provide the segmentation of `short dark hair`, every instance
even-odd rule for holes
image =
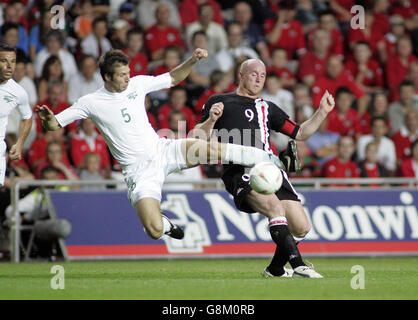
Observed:
[[[203,30],[199,30],[195,32],[194,32],[191,39],[192,39],[192,42],[194,42],[195,38],[199,35],[203,35],[207,40],[207,35],[205,31]]]
[[[370,121],[370,125],[373,126],[373,124],[377,121],[381,120],[382,121],[387,125],[388,123],[387,118],[383,116],[373,116]]]
[[[107,22],[106,18],[102,17],[98,17],[94,19],[92,23],[92,27],[94,28],[98,23],[103,22],[106,24],[107,27]]]
[[[144,33],[143,29],[140,27],[134,27],[132,28],[127,31],[126,38],[128,39],[133,35],[138,34],[143,35]]]
[[[59,170],[53,166],[52,165],[48,165],[43,168],[42,169],[40,173],[41,180],[43,178],[46,173],[51,172],[55,172],[53,173],[58,174],[59,172]]]
[[[105,76],[106,74],[110,76],[112,78],[114,73],[114,69],[119,66],[121,65],[126,66],[124,65],[129,65],[130,59],[129,57],[120,50],[116,49],[114,49],[107,52],[101,57],[100,56],[99,65],[100,73],[102,77],[103,80],[106,81]]]
[[[399,91],[400,91],[402,87],[413,87],[414,89],[414,85],[412,81],[408,80],[403,80],[399,85],[398,87]]]
[[[11,22],[7,22],[3,24],[1,28],[1,35],[2,37],[6,35],[6,34],[9,30],[14,29],[18,30],[19,26],[16,24]]]
[[[352,95],[352,93],[349,88],[342,86],[340,87],[338,87],[336,91],[335,97],[337,98],[342,94],[348,94]]]
[[[16,53],[16,48],[10,46],[4,43],[1,43],[0,46],[0,52],[4,52],[4,51],[8,52],[12,52]]]

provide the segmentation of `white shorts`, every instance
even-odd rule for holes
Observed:
[[[175,171],[187,168],[186,162],[181,149],[183,139],[174,140],[172,139],[165,139],[161,138],[158,142],[156,154],[153,156],[152,160],[142,161],[124,168],[123,172],[126,183],[128,187],[128,198],[133,206],[141,199],[146,197],[150,197],[161,201],[161,190],[167,175]]]
[[[4,186],[5,177],[6,167],[6,144],[4,141],[0,140],[0,187]]]

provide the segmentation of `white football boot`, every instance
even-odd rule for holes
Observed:
[[[284,274],[280,275],[281,276],[276,276],[270,273],[270,270],[269,272],[268,267],[266,267],[262,273],[263,276],[267,278],[274,277],[284,277],[284,278],[288,277],[292,277],[294,271],[292,269],[284,268]]]
[[[293,277],[315,278],[323,278],[323,276],[314,270],[313,267],[305,266],[300,266],[293,269]]]

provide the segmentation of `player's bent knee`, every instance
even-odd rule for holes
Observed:
[[[158,226],[151,224],[143,227],[145,228],[147,234],[152,238],[155,240],[157,240],[161,238],[163,234],[163,230],[162,225],[160,226]]]
[[[307,234],[308,234],[311,229],[311,225],[309,222],[305,222],[304,224],[297,226],[294,229],[293,227],[292,233],[293,235],[299,238],[305,238]]]

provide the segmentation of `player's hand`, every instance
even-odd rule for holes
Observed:
[[[320,106],[319,107],[323,110],[328,113],[332,111],[335,106],[335,102],[333,97],[327,90],[322,97],[320,102]]]
[[[46,121],[50,120],[54,117],[54,113],[45,105],[39,106],[38,104],[34,109],[38,116],[42,121]]]
[[[195,61],[200,61],[198,60],[204,59],[208,57],[208,53],[206,49],[197,48],[193,53],[193,57]]]
[[[214,122],[215,122],[221,117],[223,113],[224,105],[222,102],[218,102],[214,104],[213,104],[209,112],[210,119]]]
[[[21,157],[23,146],[22,146],[19,144],[15,144],[10,148],[9,155],[10,159],[13,160],[20,160],[21,158]]]

